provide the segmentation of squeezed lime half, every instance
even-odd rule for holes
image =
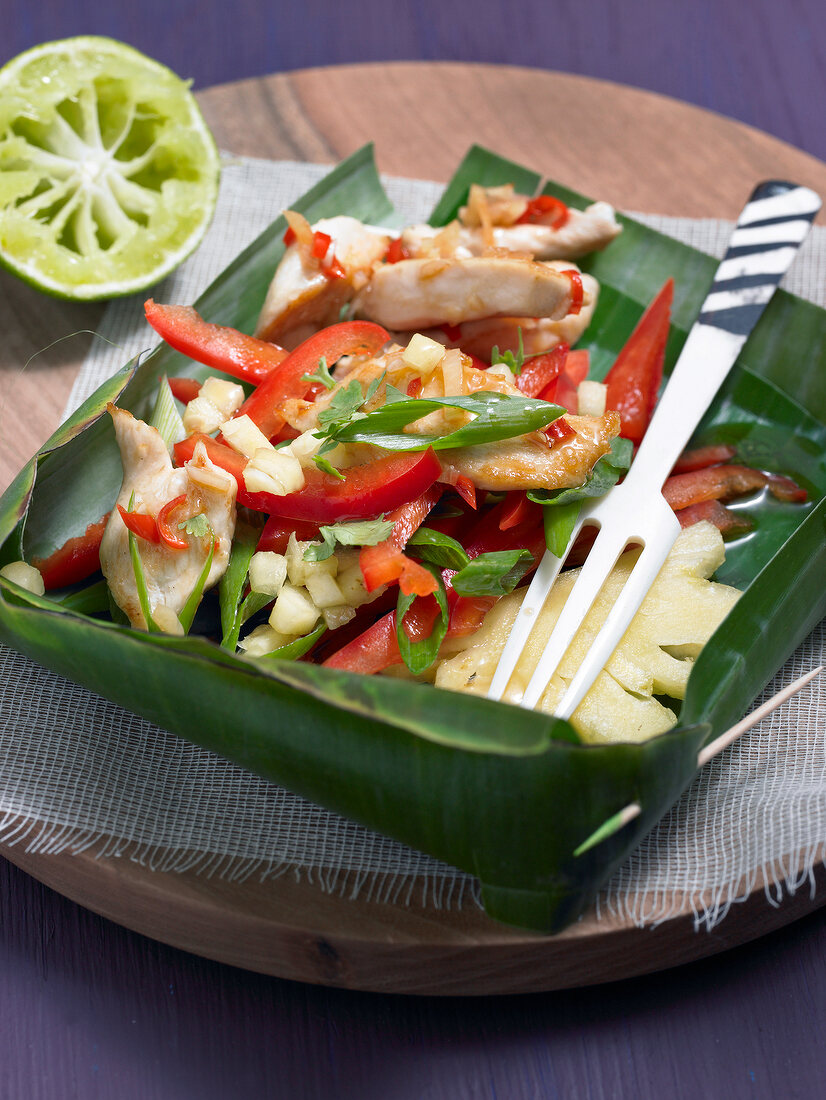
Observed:
[[[217,148],[188,85],[169,69],[121,42],[101,37],[83,36],[43,44],[19,55],[0,69],[0,262],[29,283],[50,294],[68,299],[93,300],[125,295],[153,285],[181,263],[199,244],[212,218],[217,197],[220,168]]]

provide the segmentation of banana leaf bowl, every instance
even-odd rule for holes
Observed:
[[[738,720],[785,660],[826,611],[826,311],[781,291],[774,298],[701,426],[696,440],[736,444],[740,462],[790,475],[809,491],[805,505],[759,498],[743,505],[754,525],[750,534],[731,543],[717,578],[745,592],[696,661],[676,727],[644,744],[584,745],[568,722],[498,703],[393,679],[369,678],[303,663],[246,661],[202,636],[179,638],[141,632],[78,612],[76,602],[39,597],[0,580],[0,640],[35,660],[169,730],[356,821],[478,876],[484,908],[494,919],[539,932],[557,933],[584,911],[605,881],[694,779],[700,747]],[[151,413],[159,374],[205,377],[207,372],[166,346],[125,366],[77,410],[19,475],[0,501],[0,563],[46,556],[111,508],[121,481],[120,461],[106,405],[112,400],[143,418]],[[601,282],[600,304],[583,342],[591,351],[592,377],[604,376],[645,308],[667,277],[674,276],[676,291],[666,370],[673,364],[714,274],[713,259],[624,217],[624,233],[606,250],[582,263]],[[281,252],[285,223],[280,218],[226,269],[194,305],[207,320],[251,332]],[[394,214],[379,179],[370,146],[347,159],[294,205],[312,221],[344,212],[375,224],[387,224]],[[522,193],[548,192],[579,208],[591,200],[475,146],[461,164],[430,219],[437,226],[454,217],[472,182],[490,186],[510,182]],[[643,808],[637,819],[623,823],[616,815],[633,801]]]

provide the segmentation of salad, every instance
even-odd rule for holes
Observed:
[[[520,196],[513,187],[473,188],[457,219],[443,229],[413,225],[397,235],[342,215],[311,224],[289,211],[284,255],[273,277],[254,336],[208,323],[191,308],[146,302],[146,319],[171,346],[216,371],[205,382],[163,378],[151,424],[110,404],[124,477],[113,511],[47,559],[5,567],[8,578],[37,588],[62,589],[103,571],[114,616],[139,629],[170,634],[203,633],[252,661],[301,660],[351,672],[416,677],[448,689],[485,693],[530,577],[546,549],[564,548],[582,500],[608,491],[627,469],[652,413],[663,372],[673,290],[670,279],[651,303],[603,382],[590,381],[586,331],[599,297],[599,284],[573,261],[611,243],[621,229],[608,204],[595,203],[578,212],[549,196]],[[663,490],[685,529],[627,635],[571,720],[584,741],[644,740],[673,727],[694,658],[737,600],[737,590],[709,579],[725,558],[723,539],[743,533],[744,519],[721,502],[764,488],[784,500],[804,500],[806,493],[790,480],[733,463],[734,448],[720,445],[684,454]],[[596,632],[633,560],[633,548],[621,560],[579,638],[539,703],[551,713],[592,633]],[[572,584],[573,571],[560,579],[505,697],[516,702]],[[570,559],[581,564],[589,545],[583,536]]]

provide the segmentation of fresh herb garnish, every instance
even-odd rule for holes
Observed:
[[[416,675],[427,670],[437,658],[439,649],[447,631],[449,616],[447,600],[444,584],[438,570],[434,567],[425,565],[437,580],[438,586],[433,595],[439,607],[439,614],[428,637],[412,641],[404,628],[404,618],[414,601],[422,597],[399,593],[396,611],[396,630],[398,645],[403,661],[410,672]]]
[[[516,376],[520,376],[525,360],[522,329],[518,326],[518,349],[515,355],[510,349],[500,354],[498,345],[494,345],[491,349],[491,366],[495,366],[501,363],[505,364],[512,372]]]
[[[318,413],[319,437],[336,435],[356,418],[365,416],[360,411],[365,403],[369,403],[384,380],[386,372],[372,380],[365,393],[362,392],[361,384],[357,379],[353,379],[346,385],[342,385],[333,395],[329,405]]]
[[[533,556],[526,548],[484,553],[470,560],[466,566],[454,575],[451,582],[454,589],[460,596],[500,596],[512,592],[533,565]]]
[[[235,653],[241,627],[254,611],[248,602],[252,596],[261,594],[251,593],[242,602],[242,597],[248,574],[250,562],[256,550],[261,531],[244,522],[238,522],[232,544],[228,565],[219,583],[219,601],[222,631],[221,646]],[[266,597],[268,602],[273,597]]]
[[[321,383],[326,389],[331,390],[337,385],[336,381],[330,373],[327,364],[326,357],[322,356],[319,360],[317,370],[312,374],[306,374],[302,375],[302,381],[306,381],[310,384],[317,383]]]
[[[305,655],[325,632],[327,628],[323,622],[308,634],[284,645],[269,653],[262,655],[261,659],[296,660]]]
[[[344,420],[326,416],[319,435],[336,442],[366,442],[392,451],[417,451],[433,447],[435,451],[486,443],[519,436],[546,426],[564,413],[565,409],[536,398],[519,397],[490,391],[481,391],[473,395],[441,398],[409,399],[388,384],[386,404],[373,412]],[[444,436],[402,432],[407,425],[429,414],[447,408],[461,409],[475,417],[470,422]]]
[[[205,514],[201,513],[190,517],[178,524],[178,529],[183,530],[188,534],[197,537],[203,537],[207,535],[210,529],[209,522]]]
[[[210,528],[210,545],[204,565],[193,589],[178,617],[185,634],[189,632],[202,596],[211,567],[216,543],[215,537]]]
[[[344,481],[346,476],[335,468],[329,460],[323,457],[323,454],[320,452],[312,457],[317,468],[321,471],[335,477],[339,480]]]
[[[393,530],[394,522],[380,517],[373,520],[359,520],[322,526],[318,529],[323,542],[319,545],[313,543],[304,551],[304,561],[320,561],[328,559],[333,553],[336,543],[346,546],[374,546],[388,538]]]
[[[436,530],[426,527],[421,527],[410,536],[404,551],[424,562],[428,562],[442,569],[461,570],[470,560],[463,547],[454,539]]]

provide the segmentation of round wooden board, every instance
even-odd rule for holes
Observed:
[[[826,194],[826,165],[758,131],[664,97],[582,77],[484,65],[396,63],[301,71],[206,90],[198,96],[220,147],[243,155],[332,163],[373,139],[380,168],[391,175],[447,180],[465,149],[474,141],[621,208],[676,215],[734,218],[757,179],[786,176]],[[126,859],[96,860],[92,854],[29,854],[20,846],[1,849],[19,867],[78,902],[134,930],[213,959],[293,979],[367,990],[429,994],[481,994],[537,991],[613,980],[676,965],[749,941],[826,903],[826,882],[770,907],[759,881],[713,933],[695,933],[691,913],[683,902],[658,928],[642,930],[609,915],[598,921],[592,913],[559,937],[540,937],[498,926],[469,902],[459,910],[353,901],[287,875],[269,882],[231,883],[203,876],[152,872]],[[103,307],[52,302],[0,272],[0,324],[5,336],[0,362],[0,491],[56,426],[90,338],[81,335],[44,351],[22,372],[21,367],[50,341],[97,325]]]

